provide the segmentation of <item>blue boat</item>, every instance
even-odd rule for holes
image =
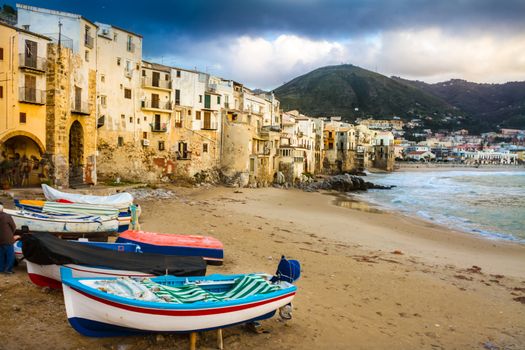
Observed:
[[[202,277],[185,277],[163,276],[151,278],[74,278],[70,269],[61,267],[61,275],[65,304],[68,319],[73,328],[83,335],[95,337],[120,336],[141,333],[151,333],[166,332],[183,333],[215,329],[270,318],[279,310],[282,317],[287,319],[291,318],[291,303],[298,288],[292,284],[301,275],[299,262],[282,257],[276,275],[259,274],[213,275]]]

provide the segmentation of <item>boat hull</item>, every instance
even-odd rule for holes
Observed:
[[[212,237],[193,235],[167,234],[150,232],[129,230],[120,234],[116,241],[119,243],[133,243],[141,246],[141,251],[151,253],[168,255],[191,256],[201,256],[208,264],[219,265],[223,264],[224,255],[223,246],[220,241]]]
[[[39,265],[26,260],[28,276],[33,283],[41,287],[48,287],[54,289],[61,289],[62,285],[60,273],[60,269],[61,265]],[[146,273],[134,271],[120,270],[110,269],[72,264],[66,264],[65,266],[71,269],[74,277],[153,277],[154,275]]]
[[[16,211],[6,209],[5,211],[12,216],[18,230],[21,230],[23,226],[27,226],[30,232],[44,232],[57,233],[80,232],[90,233],[91,232],[114,232],[118,230],[119,223],[117,219],[106,219],[98,217],[75,218],[64,216],[53,216],[49,215]]]
[[[70,324],[80,333],[87,336],[99,337],[110,336],[118,336],[149,332],[160,333],[166,332],[175,333],[183,333],[221,328],[238,324],[271,317],[277,309],[290,303],[295,295],[295,291],[268,299],[231,306],[221,307],[173,309],[136,307],[132,305],[124,304],[87,293],[79,289],[64,284],[63,288],[66,310]]]

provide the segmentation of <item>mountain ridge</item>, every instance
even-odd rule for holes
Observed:
[[[431,126],[456,129],[465,127],[474,131],[486,131],[500,126],[525,128],[525,82],[510,82],[503,84],[473,83],[460,79],[452,79],[448,81],[432,84],[395,77],[389,77],[349,64],[321,67],[297,77],[273,90],[284,110],[297,109],[306,114],[319,117],[340,116],[349,121],[365,117],[387,117],[398,116],[405,120],[417,117],[432,120]]]

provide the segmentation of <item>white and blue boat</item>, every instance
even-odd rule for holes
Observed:
[[[265,274],[211,275],[204,277],[185,277],[163,276],[151,278],[74,278],[71,269],[61,267],[61,274],[65,304],[68,319],[73,328],[83,335],[95,337],[120,336],[141,333],[154,333],[165,332],[184,333],[216,329],[271,318],[278,309],[281,315],[289,318],[291,307],[297,288],[292,283],[301,275],[299,262],[282,257],[277,273],[273,276]]]

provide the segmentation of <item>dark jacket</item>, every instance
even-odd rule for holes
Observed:
[[[9,244],[13,244],[14,242],[13,236],[14,236],[16,228],[14,221],[10,215],[3,212],[0,212],[0,244],[2,245]]]

